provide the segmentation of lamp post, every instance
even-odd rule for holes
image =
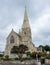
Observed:
[[[38,55],[36,53],[36,59],[38,62]]]

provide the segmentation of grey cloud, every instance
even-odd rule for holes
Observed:
[[[50,41],[49,37],[50,39],[50,24],[49,26],[50,22],[50,0],[0,0],[0,45],[1,43],[0,49],[4,49],[6,44],[5,40],[6,42],[6,38],[10,32],[12,28],[17,32],[18,32],[22,25],[23,21],[24,12],[25,6],[26,4],[26,7],[28,14],[31,28],[32,32],[33,41],[35,45],[43,44],[43,42],[45,46],[45,44],[49,44],[50,43],[49,39]],[[3,45],[4,42],[4,47]]]

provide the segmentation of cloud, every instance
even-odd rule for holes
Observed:
[[[34,42],[38,42],[34,45],[39,44],[37,45],[41,44],[45,44],[45,45],[50,43],[46,43],[49,42],[48,36],[50,36],[50,24],[49,26],[50,22],[50,14],[49,13],[47,14],[43,14],[42,16],[35,20],[36,21],[32,24],[33,30],[32,28],[33,40]],[[47,41],[46,42],[46,40],[47,40]]]
[[[19,32],[19,28],[20,30],[23,22],[23,21],[25,6],[26,4],[26,7],[28,15],[31,28],[32,33],[33,43],[37,46],[42,44],[46,45],[46,44],[50,45],[49,42],[50,44],[50,0],[0,0],[0,51],[1,49],[4,50],[5,49],[6,41],[6,37],[8,36],[12,29],[13,28],[15,32],[16,30],[17,34]]]

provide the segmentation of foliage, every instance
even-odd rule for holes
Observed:
[[[0,54],[0,57],[3,57],[3,54]]]
[[[27,52],[28,48],[26,45],[21,44],[20,46],[19,44],[19,52],[21,53],[25,53],[26,50]]]
[[[44,45],[44,49],[47,51],[50,51],[50,46],[46,45],[45,47]]]
[[[26,45],[22,45],[22,44],[18,46],[14,46],[11,50],[11,53],[25,53],[26,50],[27,52],[28,48]]]
[[[47,54],[46,58],[49,59],[50,59],[50,53],[48,54]]]
[[[45,52],[50,51],[50,46],[48,45],[42,46],[44,45],[40,45],[39,48],[42,48],[42,51],[44,52],[47,51]]]
[[[40,45],[39,48],[42,48],[43,53],[44,51],[44,46],[42,45]]]
[[[22,58],[22,56],[28,49],[29,48],[25,45],[22,44],[18,46],[14,46],[11,50],[11,53],[18,54],[18,57],[21,58]]]
[[[11,48],[11,53],[17,53],[19,48],[17,47],[19,46],[13,46],[12,50]]]
[[[3,58],[3,54],[0,54],[0,60],[4,59]]]
[[[8,60],[9,58],[9,56],[7,54],[5,57],[5,60]]]
[[[31,55],[31,53],[29,52],[25,53],[28,55]]]
[[[36,59],[36,52],[33,52],[31,55],[32,58],[35,59]]]

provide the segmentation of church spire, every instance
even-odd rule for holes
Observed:
[[[28,17],[27,12],[25,7],[24,19],[23,25],[22,28],[30,28]]]

